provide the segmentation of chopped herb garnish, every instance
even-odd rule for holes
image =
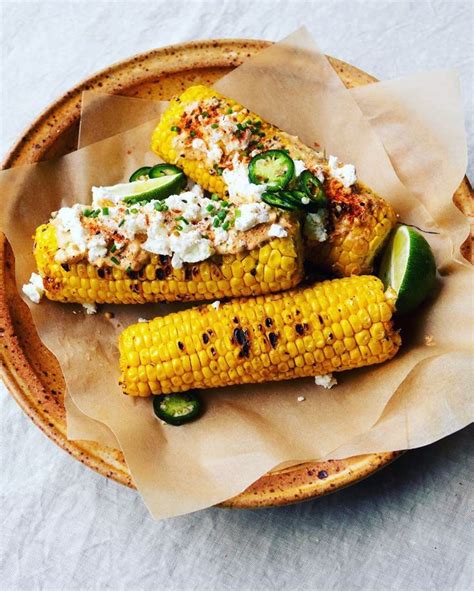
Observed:
[[[222,229],[226,231],[229,229],[230,225],[231,225],[229,221],[227,221],[222,225]]]
[[[117,248],[116,244],[114,242],[110,248],[110,252],[112,253],[116,252]]]
[[[195,130],[191,130],[190,132],[190,136],[193,137],[197,136],[196,135],[196,131]]]
[[[232,114],[233,112],[232,108],[228,108],[226,112],[226,114]]]
[[[260,131],[256,134],[260,137],[265,137],[265,132],[261,131]]]
[[[89,217],[92,212],[93,211],[89,209],[85,209],[83,213],[83,214],[85,217]]]
[[[237,129],[240,131],[244,131],[246,128],[246,126],[240,123],[237,124]]]
[[[220,126],[216,123],[212,123],[214,124],[211,124],[211,128],[216,129]]]
[[[176,224],[175,229],[178,231],[182,231],[183,229],[183,228],[180,224]]]
[[[182,216],[178,216],[176,219],[176,220],[181,221],[187,225],[189,225],[190,222],[184,217]]]
[[[261,127],[262,123],[262,121],[256,121],[252,124],[254,124],[254,126],[258,128]]]
[[[113,256],[110,260],[116,265],[119,265],[120,263],[120,262],[117,258]]]
[[[209,114],[205,111],[201,113],[201,115],[204,119],[205,118],[209,117]]]
[[[109,208],[107,207],[103,207],[102,210],[102,214],[105,215],[109,215]]]
[[[261,143],[258,143],[256,147],[258,148],[256,149],[263,149],[264,147],[265,146]]]
[[[229,207],[230,205],[231,204],[227,201],[223,200],[222,202],[221,200],[221,206],[224,207]]]
[[[223,176],[222,175],[224,169],[220,167],[218,167],[217,166],[216,171],[219,176]]]
[[[220,199],[219,195],[215,194],[217,193],[212,193],[214,194],[211,194],[211,200],[215,201],[219,201]]]
[[[154,203],[154,209],[157,211],[163,211],[161,202],[157,201],[159,202]]]
[[[236,209],[235,212],[235,218],[239,218],[241,215],[241,211],[238,209]]]
[[[215,206],[211,204],[209,204],[206,206],[206,210],[211,213],[215,211]]]
[[[168,206],[165,204],[163,204],[162,207],[162,211],[165,212],[169,210]]]
[[[223,210],[222,210],[217,213],[217,218],[222,221],[224,220],[227,215],[227,211]]]
[[[133,214],[137,214],[138,213],[138,209],[134,208],[133,208],[129,211]]]
[[[221,223],[221,220],[217,217],[215,218],[214,219],[213,224],[212,224],[214,228],[218,227]]]
[[[175,132],[180,133],[180,127],[176,126],[172,126],[171,129],[171,131]]]
[[[124,226],[122,225],[125,223],[125,219],[122,219],[118,225],[118,227]]]

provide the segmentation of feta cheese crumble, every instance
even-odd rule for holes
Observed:
[[[211,304],[212,307],[216,310],[218,310],[220,306],[220,302],[221,301],[217,300],[212,303]]]
[[[288,236],[288,232],[286,230],[282,225],[278,224],[272,224],[269,229],[268,232],[268,236],[271,237],[283,238]]]
[[[315,383],[316,385],[324,387],[326,389],[330,389],[338,383],[336,378],[334,377],[332,373],[327,374],[318,376],[315,376]]]
[[[323,209],[315,213],[310,213],[306,215],[304,225],[304,233],[307,238],[320,242],[325,242],[328,238],[327,226],[328,216],[327,210]]]
[[[303,396],[298,396],[297,399],[298,402],[302,402],[305,401],[305,397]]]
[[[38,304],[45,292],[42,279],[40,275],[36,273],[32,273],[28,283],[27,283],[22,286],[22,292],[34,303]]]
[[[237,154],[232,161],[233,169],[225,169],[223,172],[222,177],[228,188],[230,200],[239,203],[260,201],[262,193],[266,191],[267,187],[265,183],[257,185],[250,182],[248,172],[248,167],[240,162],[239,163],[238,156]]]
[[[87,315],[92,315],[96,313],[97,311],[97,305],[94,303],[86,303],[82,304],[83,307],[84,308]]]
[[[345,188],[347,188],[354,184],[357,180],[355,166],[351,164],[340,165],[339,160],[336,156],[329,155],[328,165],[329,169],[331,175],[342,183]]]
[[[239,207],[240,215],[235,221],[235,229],[241,231],[246,231],[259,224],[264,223],[269,221],[269,208],[265,203],[261,202],[259,203],[245,203]]]

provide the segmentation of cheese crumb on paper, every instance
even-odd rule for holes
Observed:
[[[315,384],[319,386],[321,386],[327,389],[330,389],[338,383],[336,378],[334,377],[332,373],[330,373],[325,375],[315,376]]]

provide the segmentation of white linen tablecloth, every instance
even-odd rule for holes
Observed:
[[[157,523],[151,519],[137,494],[92,472],[57,448],[28,420],[0,382],[1,450],[0,587],[6,591],[111,589],[116,590],[265,590],[269,589],[420,590],[466,590],[473,586],[472,483],[472,427],[426,448],[412,451],[368,480],[329,497],[290,507],[256,511],[209,510]],[[114,1],[1,2],[1,153],[3,157],[24,128],[55,98],[97,70],[133,54],[164,45],[202,38],[225,37],[281,38],[305,23],[325,52],[349,62],[383,80],[431,69],[457,67],[461,74],[471,156],[473,148],[472,108],[473,10],[470,1],[393,2],[228,0],[202,1]]]

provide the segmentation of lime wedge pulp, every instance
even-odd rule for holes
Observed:
[[[130,205],[143,201],[150,201],[156,199],[164,199],[169,196],[180,192],[185,187],[187,180],[183,172],[169,175],[126,183],[122,183],[112,186],[106,188],[109,195],[121,200]]]
[[[430,246],[423,236],[408,226],[402,225],[394,231],[385,250],[380,267],[379,274],[386,288],[391,287],[397,294],[396,308],[399,313],[406,313],[412,311],[425,300],[434,287],[436,276],[436,263]]]

